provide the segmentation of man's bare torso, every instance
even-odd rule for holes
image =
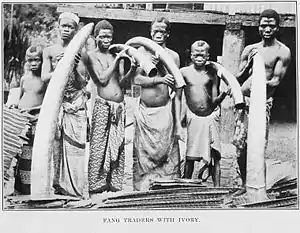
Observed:
[[[49,57],[51,60],[51,64],[53,71],[54,71],[58,62],[57,57],[60,54],[65,51],[65,48],[59,44],[55,44],[51,46],[47,48],[46,48],[49,52]]]
[[[112,74],[114,76],[109,79],[107,84],[101,86],[101,85],[97,87],[97,92],[99,96],[107,100],[112,101],[119,103],[123,101],[124,100],[124,96],[119,84],[119,74],[117,71]],[[101,72],[102,72],[108,69],[113,63],[115,58],[109,53],[103,53],[98,50],[96,50],[90,53],[89,54],[89,59],[93,60],[94,71],[100,68]]]
[[[157,85],[149,87],[142,87],[141,92],[140,99],[141,97],[141,102],[148,107],[156,107],[165,106],[168,102],[170,98],[168,86],[164,84],[157,84]],[[165,48],[165,49],[168,53],[174,60],[176,63],[177,56],[178,56],[176,52],[172,51],[171,49]],[[139,51],[146,55],[151,61],[151,56],[153,55],[151,52],[146,50],[146,49],[142,47],[138,49],[140,50]],[[165,75],[164,72],[158,69],[158,75],[155,77],[162,77]]]
[[[273,45],[271,46],[266,46],[264,47],[262,42],[257,43],[252,45],[249,45],[247,49],[248,49],[249,53],[248,52],[248,56],[253,49],[257,49],[259,54],[261,55],[263,59],[265,64],[266,78],[267,81],[272,79],[273,77],[275,67],[277,63],[277,62],[281,60],[283,55],[288,49],[284,44],[278,41]],[[242,91],[244,95],[249,97],[250,95],[251,83],[251,77],[250,77],[243,83],[242,87]],[[276,88],[267,87],[267,97],[271,97],[273,96],[276,89]]]
[[[208,69],[206,69],[199,71],[194,68],[194,65],[190,65],[190,66],[182,68],[181,71],[185,80],[186,84],[184,88],[187,104],[189,108],[193,113],[197,115],[202,116],[204,112],[208,112],[211,110],[212,100],[217,96],[212,96],[213,94],[212,90],[214,82],[212,81],[217,77]]]
[[[60,56],[62,52],[63,54],[66,48],[67,47],[64,47],[60,44],[55,44],[47,48],[48,56],[50,60],[51,65],[51,69],[50,72],[53,72],[55,69],[57,65],[59,60],[58,59]],[[74,86],[72,89],[74,88],[77,89],[81,88],[87,84],[87,74],[85,66],[82,61],[80,61],[77,66],[77,70],[81,75],[84,79],[81,78],[76,75],[75,74],[74,81],[76,81],[72,84],[70,85]],[[85,52],[83,49],[82,52]]]

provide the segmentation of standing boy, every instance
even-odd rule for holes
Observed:
[[[46,83],[41,80],[42,50],[41,46],[32,46],[27,49],[25,57],[26,65],[25,65],[28,69],[24,76],[21,78],[20,85],[20,98],[18,106],[21,112],[26,112],[31,114],[26,114],[31,124],[30,132],[28,136],[29,138],[28,144],[23,146],[22,151],[18,159],[18,163],[15,180],[15,189],[18,193],[27,195],[30,194],[31,180],[31,171],[32,149],[34,138],[34,133],[39,111],[41,107],[47,86]]]
[[[220,110],[219,105],[230,91],[219,93],[220,79],[216,76],[216,71],[206,64],[209,58],[209,50],[210,46],[204,41],[200,40],[193,43],[191,47],[191,57],[192,63],[190,66],[182,68],[181,71],[187,85],[183,89],[185,94],[187,106],[186,110],[187,128],[187,145],[186,160],[184,174],[184,178],[191,179],[194,168],[194,162],[197,161],[203,160],[205,164],[204,168],[199,172],[199,176],[211,164],[213,164],[213,169],[211,170],[214,186],[220,186],[220,162],[221,156],[220,149]],[[179,98],[181,99],[182,91],[178,91]]]

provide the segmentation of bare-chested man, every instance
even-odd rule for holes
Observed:
[[[69,78],[65,90],[61,110],[57,123],[58,127],[54,145],[54,175],[53,186],[56,194],[78,196],[82,197],[87,195],[86,181],[84,177],[84,160],[87,135],[87,113],[86,109],[87,95],[85,88],[87,84],[87,74],[84,66],[79,56],[77,56],[75,62],[73,73]],[[55,44],[45,49],[43,53],[42,78],[45,81],[49,81],[56,66],[59,61],[63,56],[65,50],[77,31],[79,19],[74,13],[64,12],[59,17],[59,41]]]
[[[180,176],[179,153],[177,137],[175,138],[176,130],[175,126],[180,126],[179,121],[174,115],[178,117],[178,112],[174,113],[172,108],[174,106],[170,97],[169,89],[174,86],[174,78],[167,72],[158,58],[154,56],[143,47],[138,50],[151,58],[158,69],[158,75],[153,78],[148,77],[142,72],[135,76],[134,80],[135,84],[141,86],[141,93],[138,104],[135,111],[135,130],[133,146],[134,146],[134,190],[145,190],[149,188],[149,183],[151,179],[160,178],[172,179]],[[179,67],[180,63],[179,54],[166,47],[166,41],[169,36],[170,30],[170,23],[166,18],[160,17],[153,21],[151,27],[151,34],[152,40],[164,48],[167,53],[174,59],[175,64]]]
[[[107,20],[102,20],[95,25],[94,34],[96,39],[97,47],[95,51],[89,51],[85,61],[89,73],[93,82],[96,87],[97,94],[94,100],[91,128],[90,149],[90,155],[88,169],[89,192],[92,194],[100,193],[106,191],[118,191],[122,189],[124,174],[124,145],[125,137],[124,133],[125,117],[125,113],[124,96],[120,84],[121,83],[119,65],[121,58],[121,53],[115,57],[109,53],[108,49],[112,42],[114,30],[112,25]]]
[[[262,39],[260,42],[246,46],[241,56],[240,72],[237,76],[238,81],[242,84],[242,91],[247,103],[249,101],[251,86],[251,78],[248,77],[251,75],[253,61],[253,57],[257,52],[261,55],[265,63],[266,74],[267,82],[266,81],[267,89],[267,100],[266,104],[267,118],[267,131],[266,136],[268,139],[268,125],[269,127],[270,114],[273,102],[273,96],[277,88],[284,77],[291,59],[290,49],[285,45],[276,39],[276,34],[279,29],[280,18],[277,12],[271,9],[267,9],[262,12],[259,18],[259,33]],[[245,187],[246,183],[246,165],[247,157],[246,132],[235,136],[233,141],[237,148],[238,162],[241,174],[243,191],[238,194],[246,191]],[[246,129],[247,125],[243,128]]]
[[[184,178],[191,179],[194,168],[194,161],[204,160],[205,166],[200,169],[199,176],[200,179],[205,169],[209,167],[213,180],[215,186],[220,186],[220,164],[219,160],[221,159],[220,146],[220,110],[219,105],[230,91],[220,93],[219,89],[220,81],[216,74],[216,71],[206,64],[209,58],[209,50],[210,46],[204,41],[200,40],[193,43],[191,47],[191,57],[192,65],[180,69],[187,85],[183,88],[185,94],[187,107],[186,109],[187,133],[187,145],[185,169],[184,174]],[[180,90],[177,93],[180,99],[182,94]]]

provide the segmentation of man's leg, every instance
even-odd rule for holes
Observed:
[[[210,166],[212,178],[213,182],[215,187],[220,187],[220,179],[221,175],[220,162],[221,157],[220,153],[216,150],[212,148],[211,149],[211,158],[213,159],[214,163],[214,165],[212,166]]]
[[[238,194],[238,195],[243,193],[246,192],[246,178],[247,172],[246,174],[247,168],[247,146],[245,146],[245,148],[241,150],[238,150],[238,156],[237,160],[241,176],[242,182],[242,188],[241,192],[236,193]]]
[[[194,160],[186,160],[184,171],[184,177],[182,178],[191,179],[192,177],[192,176],[194,168]]]
[[[221,176],[221,172],[220,161],[221,157],[220,153],[216,150],[212,148],[211,149],[211,158],[213,159],[214,163],[214,165],[212,166],[210,166],[212,179],[215,187],[220,187]]]

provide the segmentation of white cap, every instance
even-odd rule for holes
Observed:
[[[80,20],[78,16],[73,13],[69,12],[63,12],[65,13],[61,13],[59,17],[59,20],[63,18],[68,18],[72,20],[78,25],[79,21]]]

